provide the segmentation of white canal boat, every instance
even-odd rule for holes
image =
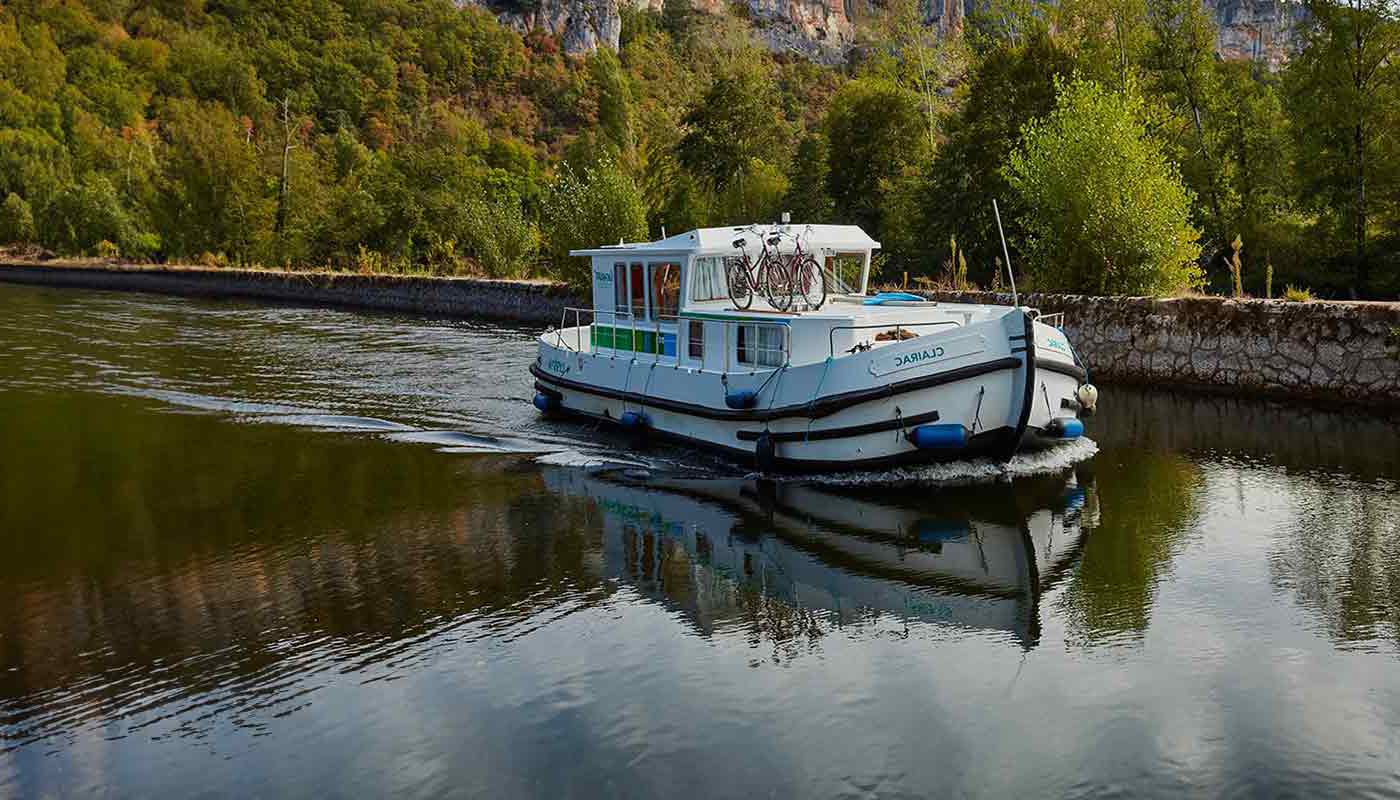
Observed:
[[[855,225],[789,225],[769,229],[709,227],[647,243],[622,244],[572,252],[591,259],[593,309],[567,308],[560,326],[539,336],[535,404],[543,411],[577,415],[722,451],[766,470],[806,471],[873,467],[984,456],[1005,460],[1020,450],[1050,446],[1083,435],[1080,412],[1092,410],[1096,395],[1057,319],[1025,307],[940,303],[905,293],[867,294],[871,255],[880,245]],[[826,297],[768,300],[759,295],[740,303],[731,297],[730,284],[747,255],[767,247],[789,253],[799,244],[822,268]]]

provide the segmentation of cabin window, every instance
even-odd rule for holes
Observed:
[[[629,296],[627,286],[627,264],[617,262],[614,266],[614,285],[615,289],[614,306],[614,312],[618,315],[629,315]]]
[[[859,291],[860,279],[864,264],[865,253],[854,253],[838,252],[827,255],[824,259],[828,294],[853,294]]]
[[[691,359],[698,360],[703,360],[704,354],[704,323],[696,320],[691,320],[688,324],[688,354]]]
[[[629,286],[630,312],[634,317],[645,318],[647,313],[646,290],[644,267],[641,263],[632,263],[630,267]]]
[[[678,310],[680,295],[680,265],[676,263],[649,263],[653,315],[654,319],[674,318]]]
[[[784,331],[782,325],[740,325],[737,330],[737,359],[740,363],[776,367],[782,366],[785,362]]]
[[[690,299],[694,301],[721,300],[727,298],[727,291],[722,259],[715,257],[698,258],[694,261],[693,276]]]

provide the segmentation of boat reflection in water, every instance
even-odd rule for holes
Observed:
[[[1010,634],[1023,648],[1035,647],[1040,637],[1039,598],[1062,578],[1078,557],[1086,530],[1097,525],[1097,497],[1089,471],[1000,485],[943,489],[842,488],[746,480],[654,478],[629,472],[546,468],[545,483],[558,494],[593,499],[602,516],[604,573],[683,613],[707,634],[730,619],[746,617],[751,598],[785,607],[795,620],[806,614],[820,628],[881,614]]]

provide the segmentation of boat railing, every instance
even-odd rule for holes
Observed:
[[[751,353],[755,363],[734,363],[735,349],[739,344],[738,332],[731,332],[732,328],[762,326],[765,320],[721,320],[673,315],[654,315],[649,319],[638,319],[631,313],[572,307],[565,307],[561,314],[560,328],[553,333],[557,346],[577,352],[584,352],[582,339],[585,315],[591,316],[589,352],[608,355],[612,357],[644,355],[653,357],[659,363],[680,367],[682,347],[689,347],[689,330],[682,327],[682,323],[700,321],[721,326],[722,372],[727,374],[734,368],[779,368],[791,362],[792,337],[785,330],[780,348],[764,346],[756,332],[752,333],[754,341],[743,348]],[[638,349],[638,334],[654,336],[650,349]],[[674,336],[675,348],[671,355],[664,352],[664,338],[668,333]],[[610,324],[613,334],[606,336],[594,332],[594,326]],[[565,332],[571,329],[574,341],[570,343]],[[630,347],[618,348],[619,340],[628,343]],[[663,329],[662,324],[675,326],[673,330]],[[701,358],[696,366],[701,368],[706,359]],[[776,358],[778,364],[770,363]]]
[[[905,338],[903,334],[904,330],[919,327],[931,327],[944,326],[961,327],[961,323],[954,320],[938,320],[925,322],[872,324],[862,325],[850,325],[834,326],[829,333],[829,357],[835,358],[835,334],[839,331],[871,330],[880,329],[888,331],[893,331],[897,341],[903,341]],[[911,330],[912,338],[919,335]]]
[[[1048,314],[1041,314],[1037,309],[1032,309],[1033,315],[1033,319],[1044,324],[1057,328],[1062,328],[1064,323],[1064,312],[1056,312]]]
[[[582,337],[584,315],[591,315],[589,352],[609,352],[614,357],[623,352],[629,355],[642,354],[652,356],[660,363],[679,364],[679,318],[674,315],[656,315],[640,319],[633,313],[573,307],[565,307],[561,314],[560,329],[555,333],[558,346],[584,353]],[[676,325],[676,351],[669,355],[664,352],[664,336],[672,331],[663,330],[662,324]],[[646,341],[646,334],[652,335],[652,347],[646,350],[639,349],[639,343]],[[599,324],[610,325],[610,333],[606,338],[595,329]],[[571,328],[574,341],[571,346],[563,333]],[[620,338],[630,346],[622,349],[617,346]],[[568,324],[571,315],[574,325]]]

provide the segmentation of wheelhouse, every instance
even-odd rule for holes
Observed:
[[[825,274],[829,303],[860,303],[867,290],[871,257],[880,244],[855,225],[792,225],[767,228],[704,228],[652,242],[623,244],[571,252],[591,259],[593,309],[573,310],[574,320],[564,320],[560,327],[587,334],[587,342],[576,342],[579,350],[662,359],[681,367],[716,372],[770,370],[794,361],[792,323],[805,317],[813,321],[820,312],[801,308],[779,311],[758,296],[748,310],[738,311],[729,296],[728,276],[747,249],[752,257],[762,248],[763,238],[771,234],[779,239],[778,252],[790,253],[799,237],[805,250],[817,259]],[[820,341],[821,358],[827,357],[827,342]],[[796,346],[803,350],[804,337]]]

